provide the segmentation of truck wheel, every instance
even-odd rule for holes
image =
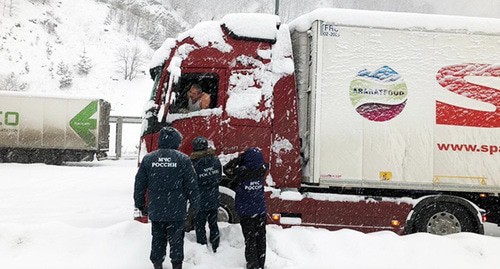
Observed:
[[[226,194],[222,193],[220,193],[220,198],[218,212],[218,221],[221,222],[235,223],[239,223],[239,219],[236,213],[234,199],[230,196]]]
[[[21,149],[15,149],[7,152],[5,158],[8,162],[27,163],[31,163],[33,162],[31,156],[34,155],[25,150]]]
[[[63,160],[61,155],[49,155],[44,159],[44,163],[46,164],[53,165],[61,165],[63,164]]]
[[[8,162],[7,161],[6,156],[8,151],[6,150],[0,149],[0,163]]]
[[[475,225],[473,214],[461,205],[449,202],[442,202],[438,203],[430,204],[424,207],[417,213],[414,224],[414,232],[425,232],[440,235],[444,235],[462,232],[470,232],[479,233],[479,229]]]

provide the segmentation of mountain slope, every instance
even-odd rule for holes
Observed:
[[[72,1],[68,0],[35,2],[24,0],[18,0],[11,16],[3,16],[0,25],[0,89],[5,89],[52,94],[88,95],[101,97],[111,102],[114,110],[118,113],[122,110],[140,116],[140,109],[147,98],[151,84],[147,70],[147,64],[153,51],[143,39],[127,34],[123,26],[108,19],[112,11],[108,5],[89,0]],[[142,65],[138,67],[137,79],[131,82],[123,80],[124,76],[120,71],[124,66],[120,59],[119,52],[136,47],[140,50]],[[81,74],[79,64],[83,55],[90,61],[90,70],[88,74]],[[65,74],[60,73],[63,66],[67,67],[71,81],[70,85],[61,85],[60,81]],[[133,110],[127,105],[128,98],[135,101]]]

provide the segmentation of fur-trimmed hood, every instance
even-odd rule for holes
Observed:
[[[214,156],[215,154],[215,150],[211,148],[208,148],[208,149],[201,151],[195,151],[191,153],[190,157],[192,160],[202,158],[208,156]]]

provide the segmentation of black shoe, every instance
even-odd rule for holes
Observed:
[[[153,264],[154,265],[154,269],[163,269],[162,262],[157,263]]]
[[[182,269],[182,262],[178,263],[172,263],[172,269]]]

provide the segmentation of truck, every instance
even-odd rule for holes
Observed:
[[[40,162],[50,164],[60,164],[67,161],[92,161],[95,157],[99,159],[104,158],[109,148],[109,124],[110,104],[102,99],[82,97],[68,97],[44,95],[32,93],[22,93],[1,91],[0,96],[0,162],[14,162],[27,163]]]
[[[266,180],[268,223],[285,226],[310,226],[334,230],[345,228],[366,232],[387,230],[400,234],[423,232],[442,234],[462,232],[484,233],[484,222],[500,224],[500,23],[499,19],[340,9],[318,9],[286,24],[281,23],[278,16],[266,14],[227,14],[219,21],[202,22],[176,38],[168,38],[152,58],[150,72],[155,84],[145,110],[141,140],[141,154],[157,149],[158,130],[169,124],[179,130],[185,139],[179,150],[191,154],[191,142],[197,135],[207,137],[223,164],[235,157],[247,147],[260,147],[270,167]],[[238,223],[234,208],[234,194],[228,181],[223,179],[220,184],[219,219]],[[187,100],[186,91],[196,82],[211,96],[210,108],[186,113]]]

